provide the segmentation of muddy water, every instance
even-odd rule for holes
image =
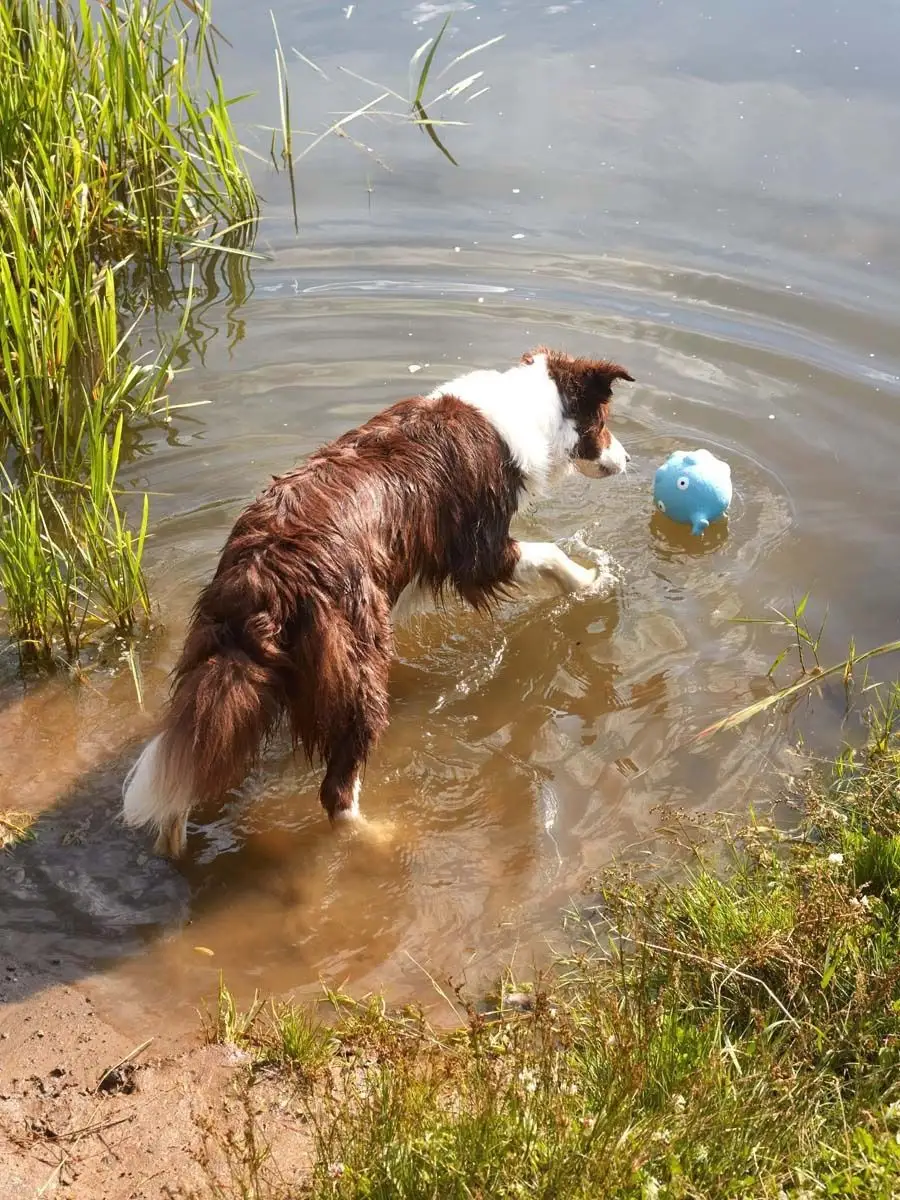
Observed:
[[[686,744],[694,731],[766,690],[765,671],[784,641],[763,628],[733,621],[810,590],[829,615],[822,656],[898,636],[900,395],[900,88],[892,54],[900,33],[898,9],[877,0],[845,5],[612,1],[601,4],[463,4],[442,60],[501,33],[507,37],[441,82],[483,67],[490,91],[443,114],[472,124],[443,131],[461,165],[455,170],[417,130],[380,121],[355,126],[362,148],[334,140],[319,147],[297,174],[301,235],[294,235],[285,178],[256,167],[267,202],[251,290],[241,304],[202,281],[194,347],[173,387],[173,425],[146,434],[132,477],[156,494],[149,576],[164,626],[142,658],[146,716],[139,712],[128,680],[96,673],[82,691],[4,686],[0,783],[18,803],[43,811],[37,841],[5,862],[0,877],[0,947],[11,959],[7,995],[102,968],[110,1006],[143,1022],[158,1014],[186,1022],[220,969],[239,991],[313,988],[320,977],[408,996],[428,992],[424,971],[478,981],[512,953],[528,960],[559,927],[561,910],[588,873],[653,829],[656,804],[740,811],[769,789],[798,735],[827,750],[840,734],[840,699],[834,695],[698,748]],[[639,381],[617,399],[616,431],[633,455],[628,479],[576,482],[522,518],[523,536],[582,541],[610,555],[619,580],[608,596],[566,601],[547,595],[507,605],[492,622],[455,610],[424,619],[400,635],[391,727],[370,767],[362,799],[367,814],[394,824],[386,847],[332,836],[316,805],[317,778],[277,746],[244,790],[192,830],[189,860],[176,870],[147,856],[147,844],[115,826],[115,799],[124,767],[160,703],[189,607],[242,503],[273,474],[397,396],[430,387],[465,367],[509,363],[538,341],[617,358]],[[442,6],[365,0],[347,10],[284,0],[276,9],[282,40],[316,61],[327,79],[296,59],[290,64],[295,110],[312,129],[378,95],[339,67],[406,91],[405,59],[439,23]],[[696,543],[649,516],[652,469],[675,447],[709,446],[732,462],[737,493],[729,524]],[[217,21],[235,45],[221,61],[231,91],[261,90],[244,111],[246,141],[263,154],[275,106],[270,29],[243,4],[218,0]]]

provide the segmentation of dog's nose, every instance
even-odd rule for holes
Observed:
[[[628,463],[631,461],[631,455],[626,451],[625,450],[624,456],[625,462]]]

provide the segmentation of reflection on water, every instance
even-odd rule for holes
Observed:
[[[547,6],[521,2],[472,6],[456,19],[460,47],[506,32],[484,65],[493,89],[471,107],[472,127],[453,132],[456,172],[411,130],[374,126],[370,135],[394,169],[365,187],[371,165],[345,144],[326,145],[298,179],[302,235],[294,238],[283,178],[259,170],[268,199],[258,243],[272,258],[229,280],[220,268],[199,281],[194,335],[172,389],[173,423],[142,435],[130,482],[152,491],[156,526],[147,564],[162,623],[141,660],[146,713],[139,712],[128,675],[19,690],[8,661],[0,666],[0,787],[13,804],[43,812],[35,839],[0,868],[0,946],[19,964],[6,996],[102,967],[110,1006],[138,1021],[174,1009],[186,1023],[221,969],[238,991],[314,988],[320,977],[407,994],[428,992],[425,970],[481,981],[503,956],[536,954],[590,871],[652,830],[659,804],[739,810],[765,790],[796,730],[781,718],[695,747],[693,733],[761,692],[778,645],[765,630],[733,620],[810,589],[831,607],[825,653],[896,637],[900,583],[897,399],[900,383],[896,152],[900,91],[880,23],[899,19],[871,0],[842,18],[813,5],[737,4],[711,16],[691,0],[661,7],[648,2]],[[617,581],[608,596],[516,598],[490,621],[455,608],[420,618],[400,635],[392,685],[393,723],[367,770],[364,811],[394,825],[389,845],[333,835],[317,808],[318,775],[273,744],[261,768],[219,812],[197,814],[187,861],[175,871],[116,821],[120,777],[161,703],[189,608],[242,504],[275,473],[393,399],[452,377],[464,366],[504,365],[538,342],[610,355],[638,378],[616,401],[616,431],[633,455],[628,478],[599,482],[579,478],[521,518],[520,534],[608,552]],[[324,113],[353,103],[352,82],[336,65],[382,79],[422,40],[423,5],[358,6],[349,22],[329,6],[285,3],[276,13],[282,36],[327,69],[331,86],[297,76]],[[672,450],[702,445],[731,461],[736,495],[729,518],[698,541],[651,510],[652,471]],[[217,21],[242,49],[222,62],[234,90],[268,86],[270,35],[238,5],[220,0]],[[807,740],[830,746],[841,715],[823,701],[796,714]],[[261,96],[247,124],[270,119]]]

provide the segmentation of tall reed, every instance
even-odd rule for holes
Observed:
[[[140,565],[147,525],[146,496],[134,528],[123,510],[117,485],[125,421],[163,408],[173,344],[147,363],[133,361],[134,325],[176,261],[200,253],[241,253],[253,236],[258,207],[215,68],[216,41],[206,0],[151,0],[141,3],[91,5],[85,0],[9,0],[0,7],[0,436],[0,579],[9,629],[27,660],[76,662],[85,644],[105,631],[130,633],[148,601]]]

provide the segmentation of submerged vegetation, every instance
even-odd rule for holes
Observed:
[[[218,1195],[285,1200],[303,1195],[382,1198],[595,1197],[891,1197],[900,1193],[900,691],[897,684],[871,714],[868,744],[842,754],[827,775],[813,775],[797,784],[789,808],[802,801],[800,822],[755,821],[727,841],[729,860],[691,838],[691,862],[676,882],[661,883],[619,869],[599,880],[591,906],[574,920],[576,952],[527,989],[507,981],[490,1008],[465,1003],[451,989],[441,993],[454,1012],[454,1029],[437,1027],[416,1010],[390,1013],[378,999],[360,1004],[338,994],[326,997],[337,1018],[327,1025],[294,1006],[260,1005],[243,1015],[222,987],[210,1036],[241,1047],[249,1054],[248,1095],[260,1073],[281,1078],[313,1141],[312,1176],[286,1178],[250,1116],[242,1137],[228,1142],[229,1177],[216,1183]]]
[[[131,351],[136,324],[175,260],[250,238],[257,209],[218,78],[205,89],[200,72],[214,67],[215,38],[206,7],[191,0],[157,0],[120,7],[58,0],[12,0],[0,7],[0,356],[0,588],[5,597],[8,624],[25,660],[75,662],[89,637],[103,631],[129,634],[148,600],[140,563],[147,529],[147,500],[132,519],[123,510],[118,484],[126,420],[163,412],[173,346],[149,361],[134,361]]]

